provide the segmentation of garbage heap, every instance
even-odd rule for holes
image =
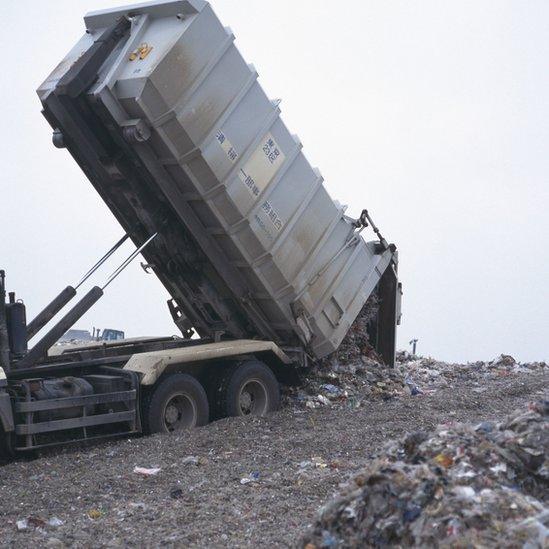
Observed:
[[[309,408],[317,408],[323,406],[341,405],[358,407],[364,399],[381,398],[385,400],[404,395],[409,394],[401,372],[384,364],[369,341],[368,326],[377,313],[379,299],[373,294],[366,303],[337,350],[327,357],[314,363],[312,368],[304,374],[299,388],[286,388],[284,396],[288,404],[304,405]]]
[[[317,362],[303,377],[301,386],[296,388],[286,388],[284,396],[286,404],[316,408],[327,406],[342,406],[357,408],[364,402],[377,399],[388,400],[405,396],[427,397],[440,389],[451,389],[467,383],[471,391],[481,394],[487,390],[487,380],[531,373],[547,368],[547,364],[540,362],[525,364],[518,363],[510,355],[501,355],[489,362],[480,361],[464,364],[452,364],[438,361],[432,358],[414,356],[406,352],[399,352],[394,369],[384,364],[369,341],[368,327],[376,315],[379,304],[374,294],[365,305],[336,352]]]
[[[326,358],[319,361],[317,365],[321,368],[332,367],[337,364],[342,365],[347,365],[359,362],[364,358],[380,363],[382,362],[370,342],[368,330],[369,325],[376,316],[379,308],[379,300],[376,294],[372,294],[363,307],[343,340],[337,350]]]
[[[526,374],[547,369],[547,364],[543,362],[521,363],[517,362],[512,356],[503,354],[490,361],[478,361],[465,364],[455,364],[438,361],[432,358],[419,357],[411,355],[405,352],[400,352],[397,356],[397,369],[405,379],[406,384],[411,390],[412,394],[429,394],[439,389],[452,388],[465,383],[472,387],[474,392],[483,393],[486,389],[485,381]]]
[[[416,432],[389,447],[345,487],[340,495],[322,509],[315,523],[300,542],[300,546],[309,549],[395,545],[400,546],[443,547],[525,547],[529,549],[549,547],[549,406],[549,401],[541,401],[512,415],[499,424],[484,422],[476,426],[466,425],[441,426],[433,433]]]

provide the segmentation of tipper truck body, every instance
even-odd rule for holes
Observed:
[[[25,322],[25,306],[12,295],[6,303],[4,275],[0,278],[0,393],[0,428],[5,452],[28,450],[49,444],[142,431],[171,431],[202,424],[215,417],[247,413],[262,414],[276,408],[280,382],[291,382],[299,369],[336,351],[367,300],[375,293],[379,311],[371,326],[371,342],[386,363],[393,364],[400,297],[396,247],[386,242],[365,209],[358,220],[345,216],[345,208],[330,198],[319,173],[308,164],[298,138],[290,133],[280,118],[279,102],[269,100],[258,82],[256,70],[242,59],[230,30],[222,26],[207,1],[181,0],[149,3],[87,14],[83,37],[37,90],[45,116],[53,130],[53,143],[71,154],[121,225],[126,235],[74,286],[67,287],[30,323]],[[101,298],[106,287],[139,252],[170,294],[169,310],[183,337],[126,340],[50,350],[53,344]],[[102,287],[94,287],[34,344],[28,344],[76,295],[79,287],[129,238],[138,248]],[[366,241],[361,232],[371,225],[376,240]]]

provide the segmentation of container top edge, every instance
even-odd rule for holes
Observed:
[[[147,14],[155,18],[175,16],[179,14],[190,15],[198,13],[204,9],[209,3],[204,0],[154,0],[152,1],[89,12],[84,17],[85,26],[89,30],[93,30],[107,27],[112,24],[120,17],[126,15],[130,15],[134,16]]]

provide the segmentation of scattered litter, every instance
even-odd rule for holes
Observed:
[[[526,374],[547,369],[547,364],[543,362],[538,362],[522,364],[517,362],[509,355],[502,355],[491,361],[485,362],[480,361],[464,364],[453,364],[437,361],[431,358],[414,357],[405,352],[398,353],[396,369],[404,375],[408,386],[413,394],[415,390],[425,393],[431,393],[442,388],[451,388],[464,382],[471,382],[478,386],[471,388],[474,393],[481,394],[486,391],[484,385],[487,380],[522,374]]]
[[[53,517],[48,520],[48,525],[52,527],[58,527],[63,525],[64,524],[63,521],[56,517]]]
[[[310,409],[315,409],[325,406],[345,407],[355,409],[375,399],[389,400],[406,396],[420,396],[427,398],[438,390],[450,388],[471,381],[473,393],[482,394],[485,390],[486,381],[521,374],[525,374],[547,369],[547,364],[543,362],[520,364],[512,356],[503,354],[488,362],[476,362],[465,364],[451,364],[413,355],[407,352],[398,352],[395,368],[384,365],[369,341],[368,326],[377,313],[379,303],[376,296],[372,296],[365,305],[335,353],[317,362],[306,375],[300,388],[285,388],[285,398],[291,404]]]
[[[88,449],[56,454],[45,462],[20,463],[5,469],[2,482],[6,507],[15,511],[5,522],[0,536],[7,545],[43,543],[54,535],[76,545],[93,537],[96,545],[125,542],[136,545],[220,545],[220,533],[226,531],[223,544],[234,547],[244,538],[254,545],[293,545],[300,524],[310,523],[310,514],[351,472],[356,478],[339,499],[327,505],[307,537],[308,549],[353,546],[517,546],[526,549],[547,546],[549,527],[547,493],[548,477],[546,423],[540,423],[539,403],[502,423],[491,421],[499,411],[547,388],[545,363],[520,364],[508,355],[489,361],[458,365],[400,353],[393,369],[381,363],[361,331],[363,317],[339,352],[309,369],[302,386],[286,389],[287,409],[267,419],[226,420],[189,434],[167,437],[138,438],[94,449],[96,467],[89,469]],[[72,518],[61,514],[67,526],[55,527],[47,520],[28,522],[29,515],[43,513],[43,501],[33,495],[40,489]],[[152,469],[132,473],[131,462],[162,467],[162,475],[146,478]],[[402,433],[411,433],[372,461],[371,457],[385,442]],[[434,433],[413,432],[430,428],[437,418],[448,422]],[[471,426],[459,426],[450,420],[458,417],[477,422]],[[225,530],[226,524],[241,524],[243,529]],[[188,527],[184,531],[173,527],[183,520]],[[368,467],[357,475],[356,471],[366,463]],[[238,491],[238,503],[229,504]],[[139,528],[144,524],[154,524],[154,528]]]
[[[245,477],[240,480],[240,484],[245,485],[250,483],[254,483],[259,481],[260,477],[260,473],[258,472],[252,472],[251,474],[246,477]]]
[[[344,391],[338,387],[332,384],[322,384],[321,389],[327,394],[328,398],[338,398],[344,395]]]
[[[324,469],[328,467],[328,464],[320,457],[313,457],[312,456],[311,461],[315,468],[317,468]]]
[[[509,407],[547,392],[547,370],[523,365],[516,378],[509,360],[452,367],[426,358],[400,356],[396,368],[391,369],[362,354],[356,363],[335,365],[313,371],[307,384],[295,389],[294,398],[282,412],[268,418],[228,419],[184,435],[135,438],[93,447],[94,467],[90,469],[87,446],[45,454],[37,461],[22,460],[2,469],[1,488],[5,509],[11,509],[0,527],[0,538],[6,546],[48,545],[53,537],[65,544],[127,544],[139,546],[171,545],[236,546],[244,539],[252,545],[294,546],[302,525],[312,523],[311,515],[342,482],[368,465],[362,480],[357,478],[355,489],[365,488],[376,470],[384,480],[386,489],[372,481],[372,498],[379,498],[379,540],[371,544],[381,546],[389,528],[384,522],[394,520],[397,532],[386,546],[406,547],[405,536],[415,528],[422,543],[431,534],[433,541],[422,544],[427,547],[460,546],[459,537],[465,532],[464,545],[495,547],[507,536],[507,522],[515,528],[508,544],[528,549],[543,548],[549,527],[540,503],[547,508],[544,465],[538,466],[541,430],[532,430],[539,416],[537,403],[525,409],[503,429],[500,424]],[[374,501],[349,498],[339,508],[338,520],[352,529],[363,523],[364,510],[376,509]],[[327,517],[324,536],[318,534],[311,543],[320,549],[322,543],[333,545],[340,535]],[[392,451],[381,454],[382,467],[373,470],[372,457],[389,441],[408,434]],[[148,477],[133,473],[134,465],[163,468],[157,476]],[[506,524],[493,540],[486,541],[485,531],[496,521]],[[470,542],[471,523],[479,520],[479,542]],[[429,535],[427,530],[430,511],[439,526]],[[64,521],[64,526],[50,526],[48,519],[55,516]],[[412,398],[408,381],[424,392]],[[315,399],[320,393],[332,402],[329,408]],[[466,429],[455,425],[456,418],[473,422]],[[28,517],[42,517],[35,527],[27,522]],[[446,421],[441,430],[433,431],[435,421]],[[508,376],[498,376],[497,370],[511,371]],[[522,532],[530,543],[517,541]],[[45,506],[41,493],[54,504]],[[243,527],[227,530],[226,523]],[[473,388],[487,388],[481,395]],[[187,528],[173,528],[183,521]],[[331,385],[342,390],[338,397]],[[404,479],[411,481],[409,494]],[[199,458],[210,460],[202,467]],[[310,399],[315,411],[306,407]]]
[[[318,402],[326,406],[330,406],[331,404],[330,400],[326,397],[322,395],[319,394],[316,398],[317,398]]]
[[[44,528],[47,526],[54,527],[58,527],[64,524],[59,518],[53,517],[47,520],[47,521],[39,517],[32,516],[27,518],[16,521],[16,527],[18,531],[24,531],[30,528]]]
[[[146,476],[154,476],[158,474],[161,470],[161,468],[148,468],[138,467],[136,466],[133,471],[134,473],[139,474]]]
[[[325,547],[352,547],[390,545],[407,546],[464,546],[546,547],[549,543],[549,490],[549,400],[530,404],[527,410],[520,410],[492,428],[482,424],[477,426],[458,424],[440,426],[433,434],[413,433],[390,445],[345,487],[342,494],[322,509],[315,523],[302,540],[301,546],[309,549]]]
[[[419,387],[413,382],[412,382],[409,378],[404,381],[410,390],[410,394],[413,396],[418,396],[416,395],[424,394],[423,393]]]
[[[329,357],[318,362],[307,375],[301,388],[285,388],[285,398],[292,404],[310,409],[314,409],[324,406],[346,407],[350,409],[357,409],[365,403],[377,399],[386,400],[408,396],[420,396],[427,398],[442,389],[451,389],[466,382],[472,386],[471,391],[479,395],[485,392],[488,381],[504,377],[521,375],[546,370],[548,364],[541,362],[520,364],[507,354],[488,362],[477,362],[465,364],[453,364],[437,361],[431,358],[416,357],[404,352],[398,353],[395,367],[391,368],[382,363],[364,343],[364,337],[358,336],[356,331],[351,330],[339,350]],[[356,342],[361,343],[364,354],[359,351],[360,345]],[[359,317],[358,324],[364,326]]]

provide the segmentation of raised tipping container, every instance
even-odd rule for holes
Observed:
[[[337,349],[357,315],[388,267],[396,274],[396,248],[364,241],[355,222],[344,215],[345,209],[328,196],[320,173],[312,168],[302,152],[301,142],[282,123],[278,102],[270,101],[258,82],[254,67],[247,65],[234,44],[234,35],[221,25],[208,2],[196,0],[149,3],[90,13],[85,17],[86,33],[38,90],[46,116],[55,129],[57,144],[68,148],[133,240],[142,240],[149,234],[160,233],[144,255],[173,297],[172,313],[183,331],[191,327],[204,337],[219,332],[235,337],[263,337],[283,345],[304,347],[318,359]]]

